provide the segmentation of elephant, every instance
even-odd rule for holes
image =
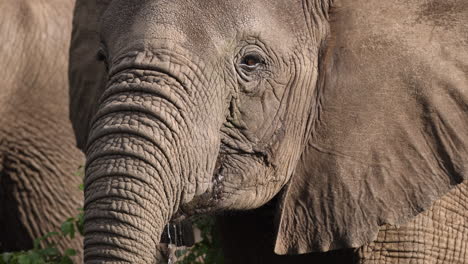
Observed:
[[[181,0],[77,0],[74,12],[72,40],[70,50],[70,116],[78,145],[86,154],[84,263],[152,263],[159,261],[155,250],[167,225],[202,214],[216,213],[228,263],[332,263],[328,259],[342,263],[466,263],[468,215],[466,211],[467,187],[464,183],[468,168],[468,16],[468,3],[462,0],[398,1],[361,0],[236,0],[185,1]]]
[[[77,148],[69,116],[67,68],[74,0],[2,0],[0,4],[0,36],[2,44],[0,50],[0,69],[2,73],[0,103],[0,234],[0,252],[8,252],[31,249],[34,239],[53,231],[60,231],[61,225],[65,220],[78,214],[83,202],[83,193],[78,188],[84,179],[76,173],[85,161],[83,153]],[[82,238],[78,237],[72,240],[53,238],[49,240],[56,243],[59,249],[73,248],[78,251],[77,261],[82,251]]]

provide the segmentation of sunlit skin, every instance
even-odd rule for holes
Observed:
[[[269,226],[262,231],[267,239],[261,250],[266,260],[275,254],[292,255],[352,248],[372,248],[358,257],[364,260],[379,254],[376,246],[369,246],[378,237],[385,239],[382,244],[403,255],[391,256],[399,261],[412,258],[407,252],[418,252],[418,256],[431,255],[431,247],[442,249],[430,263],[445,258],[457,263],[464,257],[461,249],[446,247],[438,242],[452,239],[422,224],[429,219],[455,230],[453,226],[430,214],[411,228],[388,229],[386,225],[403,224],[424,211],[431,212],[431,205],[438,200],[440,208],[449,205],[441,198],[463,181],[466,169],[468,121],[465,114],[467,93],[465,67],[457,58],[465,58],[466,47],[458,44],[467,18],[449,10],[467,10],[468,4],[435,0],[438,5],[426,5],[420,1],[338,0],[294,0],[290,1],[244,0],[167,1],[161,0],[114,0],[96,9],[91,3],[84,3],[76,11],[71,64],[72,117],[80,146],[86,149],[85,210],[85,260],[92,263],[109,262],[151,263],[159,259],[155,249],[167,223],[203,214],[251,210],[267,205]],[[420,242],[428,247],[412,247],[405,252],[403,240],[391,244],[392,231],[402,237],[436,234],[435,242],[429,239]],[[240,235],[248,236],[235,222],[228,224]],[[240,254],[231,254],[231,263],[241,263]],[[451,199],[463,199],[465,191],[459,191]],[[451,216],[466,219],[466,215],[457,211]],[[227,232],[227,236],[240,243],[236,236]],[[255,255],[248,258],[255,264]]]

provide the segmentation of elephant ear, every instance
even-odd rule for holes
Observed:
[[[330,34],[320,66],[319,99],[316,105],[317,110],[308,142],[292,177],[282,194],[278,210],[277,221],[278,226],[275,250],[277,254],[296,254],[361,246],[374,240],[382,224],[402,224],[429,207],[432,203],[465,179],[468,168],[468,17],[468,2],[461,0],[441,0],[421,1],[337,0],[330,14]]]
[[[97,53],[100,46],[99,23],[100,18],[106,9],[111,0],[77,0],[75,4],[73,23],[73,27],[70,50],[69,69],[69,76],[70,86],[69,90],[70,102],[70,117],[74,130],[78,147],[85,152],[88,131],[91,119],[96,110],[97,102],[104,89],[107,78],[106,69],[104,63],[97,61]]]

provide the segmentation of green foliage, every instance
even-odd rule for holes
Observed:
[[[76,255],[76,250],[70,248],[61,253],[57,248],[55,244],[49,242],[50,238],[57,238],[61,239],[68,238],[73,239],[77,233],[83,234],[83,219],[84,213],[81,208],[80,211],[76,217],[69,218],[62,223],[60,232],[51,232],[41,237],[35,239],[33,249],[25,251],[6,253],[0,254],[0,264],[73,264],[71,257]],[[176,252],[178,259],[177,264],[223,264],[223,258],[214,225],[214,219],[211,217],[200,217],[194,224],[201,232],[201,241],[197,243],[192,247],[188,249],[183,249]]]
[[[208,216],[206,217],[202,217],[193,223],[201,232],[201,241],[197,243],[192,247],[188,249],[184,250],[180,250],[176,252],[178,259],[177,264],[224,264],[222,252],[216,231],[214,223],[214,218]]]
[[[80,213],[75,217],[69,218],[61,225],[61,230],[62,234],[64,237],[69,236],[72,240],[75,236],[76,231],[78,231],[81,235],[83,234],[84,216],[84,212],[82,208],[79,209]]]
[[[50,232],[45,235],[34,240],[33,249],[25,251],[0,253],[0,264],[73,264],[71,257],[77,254],[75,249],[66,249],[63,253],[58,250],[55,243],[50,242],[51,238],[62,239],[74,239],[77,233],[83,235],[84,211],[80,207],[79,214],[75,217],[71,217],[65,220],[62,224],[59,232]],[[188,249],[178,250],[176,253],[178,259],[177,264],[223,264],[223,257],[221,252],[220,246],[214,226],[214,217],[201,217],[193,223],[201,232],[201,241],[197,243],[192,247]],[[74,175],[83,177],[84,173],[82,166]],[[84,190],[83,184],[79,185],[80,190]]]
[[[55,237],[61,239],[68,237],[72,239],[75,237],[75,230],[81,233],[82,227],[82,221],[83,215],[82,212],[75,218],[68,218],[62,225],[61,232],[50,232],[45,235],[34,240],[33,249],[25,251],[6,253],[0,254],[0,264],[73,264],[71,257],[76,255],[76,250],[72,249],[66,249],[63,253],[58,250],[55,243],[50,243],[48,239]],[[45,244],[45,246],[41,246],[41,244]]]

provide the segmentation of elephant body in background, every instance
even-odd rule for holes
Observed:
[[[68,218],[77,215],[82,205],[82,196],[79,186],[83,178],[77,174],[79,167],[84,164],[84,155],[77,147],[68,114],[68,81],[67,77],[68,53],[71,31],[73,0],[2,0],[0,4],[0,69],[1,75],[0,90],[0,252],[8,252],[33,248],[34,239],[52,231],[60,231],[61,224]],[[77,238],[72,241],[63,240],[55,241],[60,249],[75,248],[81,255],[82,239]]]
[[[339,261],[370,263],[464,263],[468,241],[464,201],[467,197],[465,180],[468,168],[467,2],[459,0],[408,1],[352,0],[260,0],[240,1],[218,0],[194,1],[172,0],[77,0],[74,16],[70,61],[70,114],[79,147],[86,152],[85,203],[85,263],[150,263],[158,260],[156,249],[166,224],[208,212],[220,213],[219,222],[228,259],[235,263],[293,263]]]

